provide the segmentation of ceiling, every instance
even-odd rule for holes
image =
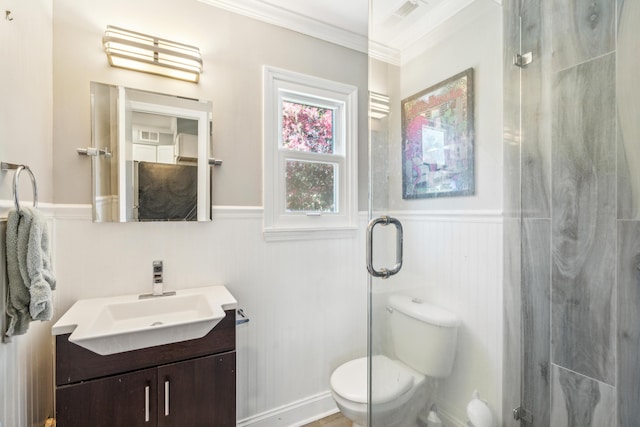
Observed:
[[[427,46],[423,41],[427,38],[431,40],[442,39],[442,33],[450,33],[455,30],[454,26],[442,25],[457,14],[478,16],[479,10],[501,4],[501,0],[371,0],[371,35],[368,34],[369,24],[369,0],[198,0],[204,3],[329,41],[368,54],[373,57],[399,66],[416,54],[416,44]]]

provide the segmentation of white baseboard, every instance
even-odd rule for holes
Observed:
[[[438,408],[438,413],[443,422],[444,426],[451,427],[465,427],[466,425],[465,421],[463,421],[446,408],[445,405],[440,405],[439,403]]]
[[[439,411],[440,417],[442,420],[442,422],[445,426],[450,427],[465,427],[467,424],[463,421],[453,415],[443,411]]]
[[[332,414],[338,412],[337,407],[330,393],[328,391],[303,399],[248,417],[237,422],[237,427],[298,427]]]

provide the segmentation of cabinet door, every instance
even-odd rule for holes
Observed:
[[[140,144],[132,144],[132,159],[135,161],[143,161],[156,163],[157,159],[157,151],[156,146],[152,145]]]
[[[235,370],[235,352],[229,352],[158,367],[158,427],[235,427],[236,403]]]
[[[57,427],[139,427],[148,427],[156,425],[157,404],[157,370],[153,368],[128,374],[118,375],[102,379],[93,380],[73,385],[58,387],[56,393],[56,411]]]
[[[175,147],[172,145],[158,145],[157,148],[157,162],[160,163],[171,164],[175,164]]]

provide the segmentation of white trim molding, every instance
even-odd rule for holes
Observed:
[[[300,426],[314,421],[321,418],[339,412],[329,390],[315,395],[311,396],[240,420],[236,423],[238,427],[265,427]],[[303,423],[299,420],[305,420]]]
[[[263,210],[262,206],[217,206],[213,205],[212,210],[213,223],[218,219],[263,219]],[[57,219],[74,220],[85,220],[92,221],[92,208],[91,204],[49,204],[46,208],[50,215]],[[0,201],[0,213],[5,204],[4,201]]]
[[[444,222],[475,222],[502,223],[505,213],[500,210],[391,210],[387,211],[374,212],[373,217],[384,215],[394,216],[407,221],[426,220]],[[92,204],[67,204],[39,203],[37,207],[44,212],[46,216],[58,219],[75,219],[92,221]],[[263,206],[236,206],[212,205],[213,221],[217,219],[263,219],[264,211]],[[14,208],[13,200],[0,200],[0,218],[6,218],[8,211]],[[359,229],[357,223],[352,227],[339,228],[335,230],[350,235]],[[357,216],[360,223],[369,221],[368,211],[358,211]],[[312,233],[319,229],[310,229]]]
[[[391,211],[374,212],[374,217],[385,215],[396,217],[404,221],[419,221],[442,222],[477,222],[502,224],[503,220],[503,212],[499,210],[389,210]]]
[[[264,65],[263,126],[263,152],[264,156],[263,173],[264,236],[266,240],[288,240],[331,237],[338,231],[352,233],[357,229],[357,210],[358,90],[355,86]],[[286,101],[317,105],[331,109],[335,112],[334,121],[334,152],[329,154],[305,152],[287,149],[281,142],[282,102]],[[308,212],[298,211],[292,212],[286,210],[286,184],[284,171],[288,160],[318,162],[334,165],[336,181],[334,194],[335,212]]]
[[[57,205],[51,203],[45,202],[38,202],[38,209],[44,213],[47,218],[55,217],[54,216]],[[0,200],[0,218],[4,218],[6,219],[10,210],[16,210],[13,200]],[[33,207],[31,199],[26,201],[20,201],[21,207]]]

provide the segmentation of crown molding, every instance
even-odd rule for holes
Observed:
[[[369,57],[373,59],[379,60],[393,65],[400,66],[402,62],[402,56],[401,52],[397,49],[390,47],[381,43],[370,40],[369,43]]]
[[[288,29],[336,44],[344,47],[364,53],[368,53],[368,39],[366,35],[358,34],[292,11],[257,0],[197,0],[203,3],[225,10]]]
[[[359,34],[293,11],[259,0],[197,0],[202,3],[320,39],[366,54],[371,58],[397,66],[401,66],[431,47],[437,42],[449,37],[460,28],[455,25],[447,25],[451,18],[461,14],[465,17],[457,20],[468,20],[468,16],[480,13],[490,5],[501,5],[503,0],[451,0],[440,2],[430,12],[419,19],[412,22],[399,34],[391,39],[382,42],[370,39],[365,35]]]

